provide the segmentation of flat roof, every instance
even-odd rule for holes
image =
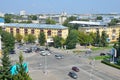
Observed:
[[[6,27],[12,27],[21,28],[19,27],[28,28],[34,28],[47,29],[65,29],[69,28],[61,25],[57,25],[47,24],[31,24],[17,23],[8,23],[3,25]]]
[[[4,18],[0,18],[0,23],[4,23],[4,21],[5,23]]]

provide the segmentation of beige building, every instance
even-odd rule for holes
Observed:
[[[39,35],[41,31],[45,33],[46,40],[49,44],[49,42],[53,42],[53,37],[56,36],[60,36],[65,39],[67,38],[68,34],[68,28],[64,26],[60,25],[55,25],[41,24],[21,24],[15,23],[11,23],[9,24],[5,24],[4,27],[5,31],[12,33],[15,37],[17,33],[18,34],[21,34],[23,37],[27,34],[32,34],[36,36],[38,38]]]
[[[83,31],[87,33],[94,32],[92,33],[96,33],[97,30],[99,30],[101,36],[102,31],[105,31],[107,33],[108,37],[108,41],[110,42],[114,42],[118,40],[118,38],[120,30],[120,26],[111,26],[107,27],[100,26],[96,27],[81,27],[80,26],[79,31]]]

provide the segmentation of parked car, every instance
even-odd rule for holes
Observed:
[[[74,66],[73,68],[72,66],[72,70],[78,72],[80,71],[79,68]]]
[[[24,52],[27,53],[31,53],[33,51],[30,49],[25,49]]]
[[[77,79],[78,77],[78,75],[74,72],[69,72],[68,75],[74,79]]]
[[[64,57],[64,55],[60,54],[56,54],[55,57],[57,59],[63,59]]]
[[[14,50],[12,50],[8,53],[12,54],[16,54]]]
[[[103,53],[100,53],[100,56],[105,56],[107,54]]]
[[[40,51],[40,54],[43,56],[49,55],[51,54],[47,51]]]
[[[40,51],[40,55],[45,56],[46,55],[45,51]]]

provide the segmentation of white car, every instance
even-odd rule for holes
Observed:
[[[50,55],[50,53],[46,51],[42,51],[39,53],[43,56],[48,55]]]

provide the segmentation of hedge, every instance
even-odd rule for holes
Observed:
[[[103,60],[100,62],[110,66],[114,67],[118,69],[120,69],[120,66],[115,64],[111,64],[110,62]]]

